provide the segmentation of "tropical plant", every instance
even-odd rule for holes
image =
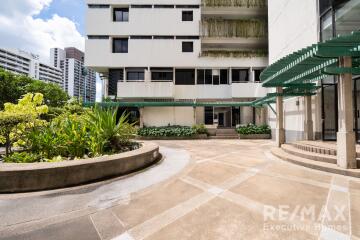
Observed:
[[[31,93],[42,93],[44,98],[44,102],[50,107],[61,107],[65,105],[69,99],[69,97],[67,93],[58,85],[53,83],[46,83],[42,81],[38,80],[33,80],[32,82],[25,86],[25,88],[26,92]]]
[[[210,7],[245,7],[249,8],[251,7],[266,8],[267,6],[267,1],[265,0],[202,0],[202,2],[203,6]]]
[[[249,125],[241,126],[236,129],[239,134],[247,135],[254,134],[271,134],[271,128],[267,125],[263,125],[257,126],[253,124],[247,124]]]
[[[43,159],[41,155],[35,153],[27,152],[16,152],[12,154],[5,157],[4,160],[5,163],[28,163],[41,162]]]
[[[90,149],[93,154],[96,155],[102,154],[105,150],[114,149],[118,149],[124,144],[128,143],[131,138],[135,136],[136,130],[134,127],[135,123],[130,124],[128,121],[129,114],[124,112],[117,121],[117,111],[110,108],[106,109],[102,109],[96,106],[93,110],[88,113],[88,124],[91,134],[91,144]]]
[[[219,57],[228,58],[230,57],[235,58],[244,58],[263,57],[267,57],[268,55],[268,51],[264,49],[260,49],[258,50],[208,50],[202,51],[201,56],[202,57],[214,57],[221,58]]]

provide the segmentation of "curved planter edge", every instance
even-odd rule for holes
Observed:
[[[120,176],[140,170],[149,166],[157,162],[162,158],[159,152],[159,146],[153,143],[147,142],[142,144],[141,148],[128,152],[88,159],[50,163],[9,164],[4,163],[0,165],[0,193],[10,193],[36,191],[55,189],[75,186]]]

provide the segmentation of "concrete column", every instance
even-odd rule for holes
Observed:
[[[355,134],[353,128],[354,115],[353,108],[352,80],[352,74],[341,74],[339,79],[338,88],[339,88],[338,95],[339,93],[338,103],[339,129],[337,135],[337,166],[344,168],[356,168],[356,150],[355,143],[356,145]],[[340,67],[352,67],[352,57],[341,57],[340,60]]]
[[[304,96],[305,109],[305,113],[304,130],[304,136],[305,140],[313,140],[314,138],[313,129],[312,110],[312,100],[310,95],[308,96]]]
[[[139,122],[140,120],[139,125],[140,123],[140,128],[143,128],[144,126],[144,118],[143,120],[144,114],[144,108],[142,107],[140,108],[139,109],[140,117]]]
[[[262,108],[255,108],[255,119],[256,117],[255,121],[256,125],[262,125],[266,124],[266,110],[268,110],[264,107],[260,107]]]
[[[193,107],[193,115],[194,125],[198,124],[197,123],[197,114],[196,109],[197,111],[196,107]]]
[[[283,104],[283,97],[281,96],[277,96],[276,99],[276,123],[276,144],[278,147],[282,147],[280,146],[285,143],[285,136],[284,123]],[[276,90],[277,93],[283,93],[283,91],[282,87],[277,87]]]

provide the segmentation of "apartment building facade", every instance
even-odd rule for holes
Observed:
[[[269,1],[269,63],[272,64],[287,55],[318,42],[323,42],[335,37],[349,34],[353,31],[360,31],[360,0],[311,0],[293,1],[281,0],[279,1]],[[312,106],[311,104],[313,138],[328,141],[332,141],[337,140],[337,133],[339,129],[338,117],[339,113],[338,97],[339,95],[338,76],[330,76],[317,82],[318,87],[317,94],[312,97]],[[285,136],[287,142],[290,142],[304,139],[306,115],[306,105],[304,97],[293,97],[285,99],[283,105]],[[353,75],[353,95],[354,129],[357,141],[360,142],[360,87],[359,76]],[[268,121],[275,132],[276,126],[276,115],[269,111]]]
[[[58,67],[53,66],[40,62],[38,55],[19,50],[11,50],[0,48],[0,68],[16,73],[25,75],[45,82],[57,84],[61,86],[63,85],[63,75],[62,70]]]
[[[265,122],[266,111],[252,108],[247,102],[263,97],[266,93],[259,80],[260,72],[268,65],[267,52],[267,4],[265,0],[249,1],[217,1],[183,0],[179,1],[161,0],[146,1],[142,0],[123,1],[111,0],[87,0],[87,31],[85,65],[101,74],[104,84],[104,96],[140,114],[141,124],[148,126],[179,125],[190,125],[202,123],[211,126],[230,128],[240,124]]]
[[[63,49],[59,48],[52,48],[50,51],[50,61],[52,65],[61,69],[63,73],[63,87],[66,92],[72,97],[81,98],[85,102],[95,102],[96,96],[96,72],[91,69],[84,67],[84,53],[81,51],[73,47]]]

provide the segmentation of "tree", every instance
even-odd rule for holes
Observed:
[[[26,86],[35,80],[24,75],[18,75],[8,71],[6,71],[0,68],[0,110],[3,109],[4,105],[6,102],[15,103],[25,94],[26,94]]]
[[[44,102],[51,107],[63,107],[69,98],[68,94],[59,86],[55,84],[51,83],[46,83],[39,80],[36,80],[27,76],[13,73],[9,71],[4,70],[0,68],[0,110],[2,110],[5,103],[16,103],[21,97],[27,93],[41,93],[44,97]]]

